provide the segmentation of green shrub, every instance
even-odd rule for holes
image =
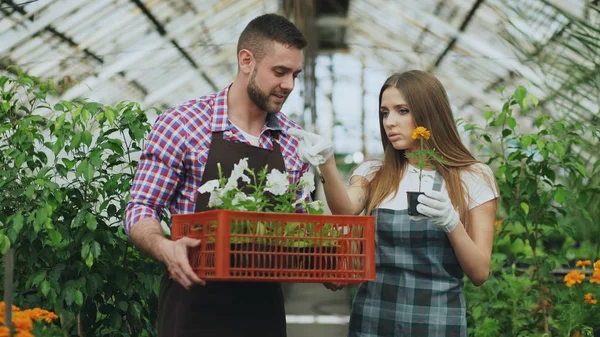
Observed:
[[[16,78],[0,77],[0,188],[3,192],[0,198],[0,250],[3,256],[9,247],[15,252],[14,303],[23,307],[42,307],[57,313],[64,333],[93,336],[155,336],[154,323],[156,314],[158,285],[162,267],[143,256],[129,243],[121,225],[130,187],[137,165],[135,157],[151,127],[143,110],[135,103],[123,102],[114,107],[87,101],[61,101],[50,103],[58,97],[52,82],[46,82],[19,72]]]

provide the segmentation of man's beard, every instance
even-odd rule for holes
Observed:
[[[270,93],[265,94],[258,86],[255,80],[256,76],[256,72],[253,72],[247,87],[247,92],[250,98],[256,106],[260,109],[269,113],[278,113],[281,107],[287,98],[287,94],[280,94],[286,96],[281,104],[282,105],[269,104]]]

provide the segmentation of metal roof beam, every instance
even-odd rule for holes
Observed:
[[[63,42],[69,45],[74,48],[78,48],[78,44],[68,36],[58,31],[51,25],[39,26],[39,20],[35,22],[34,32],[38,32],[41,28],[57,37]],[[17,5],[11,0],[5,0],[6,4],[12,7],[14,11],[18,12],[29,19],[29,21],[34,22],[33,17],[26,15],[28,14],[22,7]],[[104,64],[104,60],[99,56],[94,53],[87,48],[82,50],[85,55],[90,58],[101,64]],[[142,92],[144,96],[148,94],[148,92],[143,85],[133,79],[130,83],[135,87]],[[122,77],[126,79],[125,73],[121,71],[117,73]],[[28,28],[27,32],[31,35],[31,32]],[[46,19],[43,23],[45,24]],[[64,11],[62,14],[64,15]]]
[[[207,73],[202,70],[196,62],[187,51],[184,50],[174,38],[170,38],[169,42],[177,49],[180,53],[190,64],[193,68],[197,70],[202,78],[210,85],[213,90],[217,91],[218,87],[213,80],[209,77]],[[131,0],[148,18],[153,24],[160,35],[168,39],[168,35],[164,27],[158,20],[140,0]]]
[[[471,9],[463,21],[458,31],[460,32],[464,32],[477,10],[480,6],[485,0],[476,0]],[[437,59],[434,64],[429,70],[433,70],[439,66],[449,51],[453,48],[457,41],[458,36],[454,36],[440,56]]]

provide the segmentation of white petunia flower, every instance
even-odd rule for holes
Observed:
[[[208,204],[208,207],[218,207],[222,205],[223,204],[222,195],[220,192],[221,191],[212,191],[211,193],[210,191],[210,196]]]
[[[318,201],[314,201],[307,204],[308,208],[314,209],[317,210],[321,210],[323,205],[323,202],[320,200],[316,200]]]
[[[219,186],[219,181],[218,179],[214,179],[214,180],[207,181],[206,183],[199,188],[198,187],[198,192],[202,194],[202,193],[211,192],[218,188]]]
[[[315,185],[314,174],[311,172],[307,172],[301,177],[299,185],[304,187],[305,191],[306,189],[309,194],[315,190]]]
[[[248,201],[255,202],[255,201],[254,197],[250,196],[248,196],[244,193],[243,192],[239,192],[238,194],[237,192],[232,201],[232,205],[237,205],[243,202]]]
[[[283,173],[275,169],[273,169],[267,176],[267,181],[265,190],[275,195],[281,195],[285,194],[288,189],[289,185],[289,181],[286,173]]]
[[[239,163],[235,164],[230,176],[228,179],[223,191],[229,191],[237,188],[238,184],[238,180],[241,178],[243,182],[249,183],[251,182],[250,178],[246,175],[245,176],[245,171],[248,167],[248,158],[244,158],[239,161]]]

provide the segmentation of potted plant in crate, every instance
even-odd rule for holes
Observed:
[[[258,220],[236,220],[230,222],[230,266],[237,268],[279,268],[288,269],[301,268],[312,269],[317,264],[324,269],[335,268],[333,254],[335,254],[337,243],[335,239],[341,235],[341,230],[329,224],[323,224]],[[303,175],[298,184],[290,184],[287,173],[265,167],[257,173],[248,168],[248,159],[244,157],[234,168],[229,178],[223,177],[219,166],[219,179],[209,181],[199,188],[199,193],[210,193],[208,206],[215,209],[251,212],[297,213],[298,209],[304,209],[306,213],[319,215],[323,213],[321,201],[309,202],[306,197],[315,190],[314,175],[308,172]],[[321,257],[317,262],[310,258],[317,255]],[[209,243],[214,242],[217,237],[208,237]],[[245,188],[245,193],[240,187],[240,179]],[[332,258],[322,259],[323,253]],[[253,252],[249,257],[248,250]]]
[[[446,163],[446,160],[433,148],[426,148],[425,141],[430,139],[431,132],[421,125],[414,129],[411,137],[415,140],[419,140],[420,145],[418,149],[411,152],[404,152],[407,159],[415,158],[415,165],[419,172],[418,180],[419,179],[418,191],[407,191],[408,213],[409,215],[414,216],[421,215],[416,208],[418,204],[418,196],[425,193],[421,191],[423,175],[423,170],[427,168],[435,168],[432,162]]]

